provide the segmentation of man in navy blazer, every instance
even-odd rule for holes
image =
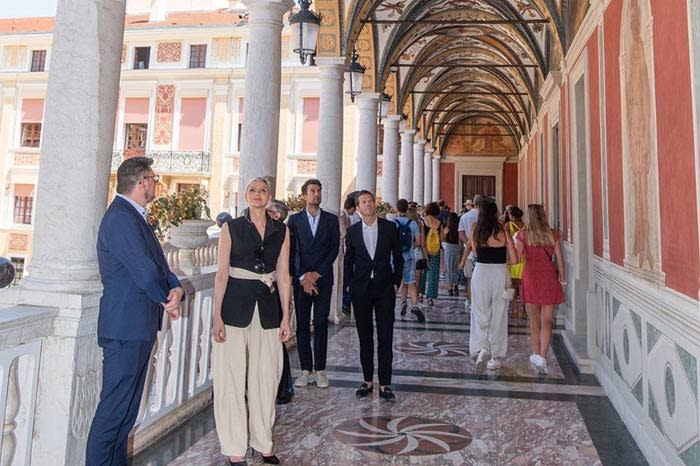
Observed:
[[[395,301],[396,291],[401,284],[403,269],[403,259],[398,231],[394,222],[377,217],[374,195],[368,191],[359,191],[356,195],[356,206],[363,220],[352,225],[347,229],[344,263],[344,275],[348,281],[355,317],[360,347],[360,359],[363,372],[364,381],[356,392],[357,398],[365,398],[373,391],[374,357],[374,319],[377,327],[378,377],[380,387],[379,396],[388,402],[396,399],[391,389],[393,350],[393,333]]]
[[[328,323],[332,290],[334,282],[333,265],[339,251],[339,222],[337,216],[320,208],[322,197],[322,185],[318,179],[309,179],[302,185],[301,195],[306,205],[305,209],[289,218],[288,225],[291,236],[290,267],[294,285],[294,294],[297,329],[297,345],[302,373],[295,381],[295,387],[305,387],[313,378],[318,387],[325,388],[329,386],[329,381],[325,372],[327,351]],[[313,307],[314,337],[313,354],[311,348],[310,335],[311,308]]]
[[[123,162],[117,172],[117,195],[103,217],[98,234],[97,251],[99,266],[104,290],[100,303],[97,334],[99,346],[103,348],[103,372],[100,399],[88,437],[86,460],[86,466],[127,466],[127,442],[129,433],[135,423],[141,401],[148,364],[156,335],[160,328],[164,309],[173,320],[179,318],[179,305],[184,292],[178,279],[170,270],[160,245],[146,219],[146,205],[154,199],[158,177],[151,169],[152,159],[145,157],[133,157]]]

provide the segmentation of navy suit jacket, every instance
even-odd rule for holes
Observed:
[[[153,340],[160,328],[164,311],[161,303],[165,302],[170,289],[181,286],[179,280],[170,270],[161,247],[150,226],[131,204],[123,198],[117,196],[107,210],[100,225],[97,243],[97,256],[104,290],[100,303],[98,323],[98,337],[123,340]]]
[[[377,243],[374,258],[371,257],[365,245],[362,231],[363,222],[357,222],[348,228],[346,236],[346,248],[344,260],[344,274],[350,286],[350,292],[352,296],[359,296],[365,293],[370,283],[370,275],[374,272],[374,286],[378,288],[390,288],[394,286],[399,287],[401,283],[403,270],[403,260],[398,231],[394,222],[378,217],[378,230]]]
[[[305,273],[314,271],[322,275],[317,282],[317,287],[323,287],[327,285],[333,286],[333,264],[339,252],[339,221],[336,215],[320,209],[317,231],[315,237],[312,234],[307,215],[306,208],[300,212],[289,216],[288,225],[291,235],[290,256],[290,271],[295,285],[299,285],[299,278]]]

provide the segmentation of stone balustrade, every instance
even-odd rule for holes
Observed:
[[[204,151],[146,151],[143,155],[154,159],[153,170],[161,174],[189,174],[210,175],[212,153]],[[111,169],[114,173],[125,158],[124,151],[114,151],[112,158]]]
[[[154,346],[139,414],[133,432],[133,450],[136,454],[169,432],[183,421],[211,402],[212,374],[210,368],[212,314],[214,305],[214,277],[216,268],[217,238],[213,238],[192,253],[196,274],[177,272],[186,292],[182,302],[180,318],[172,322],[165,313],[162,327]],[[101,373],[79,374],[70,366],[52,368],[47,359],[49,343],[58,336],[65,322],[57,308],[26,306],[0,307],[0,413],[4,413],[2,436],[0,440],[0,466],[30,464],[33,456],[32,448],[37,439],[33,433],[42,418],[51,414],[43,411],[37,397],[46,397],[53,389],[42,384],[71,384],[73,379],[81,388],[81,392],[96,394],[99,390]],[[96,401],[88,402],[93,396],[86,396],[86,401],[70,415],[70,428],[76,432],[86,433],[92,421]],[[85,348],[83,353],[101,361],[101,355],[96,342],[96,315],[90,318],[93,348]],[[169,263],[174,270],[178,268],[181,251],[166,243],[164,249]]]
[[[51,333],[55,312],[46,309],[19,307],[0,309],[0,413],[4,413],[2,437],[0,441],[0,465],[5,466],[30,464],[34,434],[34,419],[39,385],[38,380],[41,357],[42,343]]]

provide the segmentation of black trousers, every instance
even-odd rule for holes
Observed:
[[[328,320],[330,309],[332,283],[317,288],[320,294],[313,296],[307,294],[299,284],[295,284],[294,296],[297,327],[297,346],[301,369],[310,372],[314,370],[319,371],[325,370],[326,366],[328,331]],[[313,308],[314,337],[313,354],[311,348],[311,339],[310,326],[312,309]]]
[[[374,321],[376,320],[377,333],[378,379],[381,386],[391,385],[393,353],[393,334],[395,299],[395,294],[392,284],[382,285],[371,281],[365,293],[359,295],[351,292],[356,324],[360,346],[360,358],[363,372],[364,382],[373,382],[374,366]]]

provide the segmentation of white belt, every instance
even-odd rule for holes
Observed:
[[[238,279],[251,280],[259,280],[271,289],[271,291],[274,290],[274,283],[276,279],[276,275],[275,272],[265,273],[260,274],[245,269],[234,267],[230,267],[229,272],[230,277]]]

